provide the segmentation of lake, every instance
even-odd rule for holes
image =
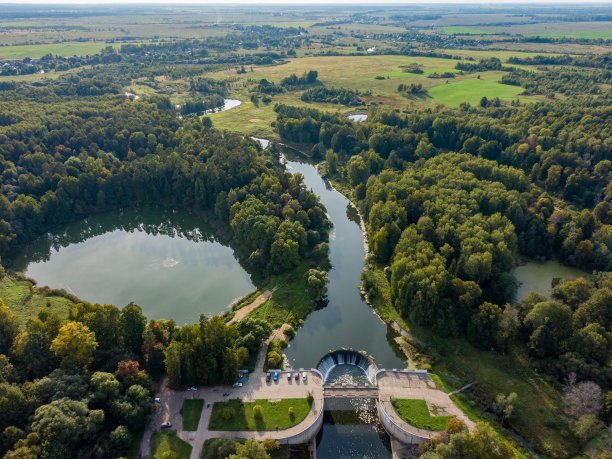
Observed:
[[[549,260],[543,263],[531,261],[514,269],[513,273],[515,277],[520,284],[516,293],[516,301],[520,301],[526,297],[532,290],[542,295],[549,297],[552,291],[551,281],[555,278],[560,278],[566,280],[574,280],[580,277],[589,278],[590,274],[577,268],[566,266],[555,260]]]
[[[148,318],[175,320],[179,325],[197,323],[200,314],[212,315],[224,312],[232,301],[256,289],[249,275],[239,264],[232,249],[215,238],[212,230],[200,217],[184,212],[176,212],[155,208],[141,208],[100,214],[57,228],[26,248],[13,262],[12,268],[37,280],[39,286],[47,285],[53,288],[63,288],[88,302],[109,303],[121,307],[133,301],[141,307]]]

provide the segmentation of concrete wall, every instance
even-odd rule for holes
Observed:
[[[403,443],[410,444],[415,444],[429,441],[429,438],[416,435],[405,430],[393,422],[384,410],[383,404],[379,400],[377,404],[378,408],[379,417],[383,426],[389,435],[394,438]]]
[[[320,409],[315,420],[311,425],[301,432],[297,434],[288,437],[282,438],[278,438],[279,443],[284,444],[298,444],[307,443],[313,438],[317,435],[323,423],[324,415],[324,404],[322,399],[320,408],[315,406],[315,409]]]

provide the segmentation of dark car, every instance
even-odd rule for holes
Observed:
[[[266,382],[270,382],[271,380],[271,375],[272,377],[271,373],[267,373],[266,378]]]

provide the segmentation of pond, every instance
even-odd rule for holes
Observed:
[[[549,297],[552,291],[551,282],[556,278],[567,280],[574,280],[580,277],[589,278],[590,274],[577,268],[566,266],[555,260],[549,260],[542,263],[531,261],[514,269],[513,273],[519,284],[515,298],[516,301],[520,301],[526,297],[532,290],[542,295]]]
[[[60,227],[34,242],[13,260],[12,268],[36,279],[39,285],[66,289],[85,301],[114,304],[121,307],[133,301],[141,307],[148,318],[175,320],[179,325],[197,323],[201,313],[211,315],[224,312],[232,301],[256,289],[249,275],[239,264],[232,249],[215,238],[213,231],[200,217],[184,212],[175,212],[157,208],[141,208],[100,214]]]
[[[362,123],[366,121],[368,115],[366,114],[358,113],[360,114],[351,114],[347,116],[348,119],[355,122]]]

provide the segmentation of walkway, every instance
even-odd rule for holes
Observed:
[[[324,398],[338,398],[342,397],[355,398],[378,398],[379,392],[378,387],[372,386],[343,386],[325,385],[323,388],[323,394]]]
[[[230,325],[243,319],[250,313],[266,301],[269,300],[274,292],[279,287],[275,286],[273,289],[265,291],[254,299],[249,305],[243,307],[236,312],[233,318],[226,323],[226,325]]]
[[[293,377],[289,380],[286,372],[279,372],[279,381],[267,382],[264,371],[257,371],[251,374],[248,382],[240,388],[222,385],[198,388],[198,391],[176,391],[162,386],[158,394],[162,401],[146,431],[141,444],[141,454],[143,458],[149,457],[150,451],[150,440],[152,432],[159,429],[162,422],[172,422],[172,429],[177,431],[177,436],[186,441],[192,445],[191,459],[199,459],[205,441],[211,438],[241,438],[259,440],[270,438],[281,440],[300,434],[310,426],[316,422],[323,408],[323,394],[321,377],[316,373],[306,369],[307,380],[303,381],[301,375],[297,382]],[[253,401],[259,399],[266,399],[272,402],[287,398],[306,398],[310,392],[314,396],[313,406],[305,419],[297,425],[281,431],[209,431],[208,427],[214,403],[225,401],[229,399],[241,399],[245,401]],[[197,431],[183,431],[182,426],[182,408],[184,399],[204,399],[205,403],[200,419]]]
[[[431,413],[436,407],[438,415],[452,415],[463,421],[470,430],[473,428],[474,424],[455,404],[450,398],[448,394],[437,388],[435,384],[427,374],[419,374],[404,372],[380,371],[377,377],[380,395],[379,400],[388,416],[397,426],[414,435],[425,438],[430,438],[438,433],[418,428],[409,424],[397,415],[391,403],[391,398],[406,399],[424,399]]]

